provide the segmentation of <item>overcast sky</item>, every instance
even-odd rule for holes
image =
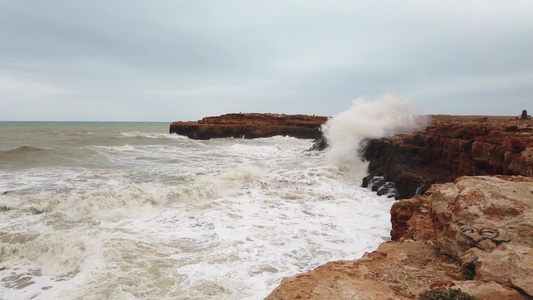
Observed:
[[[388,92],[412,99],[420,105],[425,114],[519,115],[523,108],[533,112],[533,0],[495,1],[369,1],[305,1],[195,0],[143,1],[0,0],[0,120],[174,121],[199,119],[205,116],[234,112],[262,112],[334,115],[349,108],[356,98],[375,99]]]

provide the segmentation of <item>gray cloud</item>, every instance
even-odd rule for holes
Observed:
[[[270,1],[266,2],[230,1],[22,1],[0,0],[0,120],[119,120],[158,121],[193,120],[205,116],[237,111],[299,113],[332,115],[351,106],[351,100],[364,96],[374,98],[390,91],[413,99],[423,106],[425,113],[515,115],[533,103],[533,39],[529,38],[533,30],[533,2],[515,1],[503,4],[499,1],[398,2],[394,1]]]

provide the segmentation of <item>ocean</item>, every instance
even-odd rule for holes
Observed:
[[[280,136],[258,139],[216,139],[200,141],[168,133],[168,123],[0,122],[0,299],[263,299],[286,277],[310,270],[329,261],[357,259],[389,238],[390,210],[393,200],[360,187],[360,179],[347,169],[329,163],[324,152],[308,151],[313,141]]]

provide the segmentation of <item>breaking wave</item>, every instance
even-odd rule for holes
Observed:
[[[329,146],[326,153],[328,162],[334,165],[348,167],[358,174],[363,176],[366,171],[366,163],[360,161],[357,154],[363,140],[370,138],[377,138],[390,137],[397,134],[403,134],[410,133],[425,128],[428,122],[428,118],[420,114],[417,108],[411,100],[403,99],[391,94],[385,94],[384,96],[374,101],[369,101],[364,98],[360,98],[354,101],[352,107],[346,111],[340,113],[330,119],[323,125],[322,130],[328,142]]]

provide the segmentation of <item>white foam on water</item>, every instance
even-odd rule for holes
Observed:
[[[28,170],[2,177],[4,189],[11,189],[19,178],[35,180],[30,189],[14,191],[0,196],[0,203],[12,203],[0,215],[0,268],[0,298],[72,299],[259,299],[264,297],[285,277],[309,270],[329,261],[341,259],[354,259],[373,249],[390,235],[389,210],[393,200],[377,196],[369,191],[358,187],[358,183],[343,170],[326,164],[324,152],[307,152],[313,141],[279,137],[253,140],[223,139],[186,144],[138,145],[132,144],[98,148],[99,154],[109,158],[114,168],[65,167]],[[143,158],[159,156],[163,158],[150,160]]]
[[[90,218],[100,221],[116,221],[150,216],[164,209],[176,204],[197,204],[217,198],[233,195],[249,181],[259,181],[263,175],[261,169],[253,166],[240,166],[215,176],[202,176],[194,181],[177,183],[173,185],[162,186],[151,183],[137,184],[131,184],[124,186],[124,177],[118,180],[106,178],[101,179],[102,188],[94,189],[81,189],[77,191],[57,192],[45,191],[27,195],[17,208],[24,211],[54,213],[60,215],[67,220],[76,220]],[[6,207],[13,208],[5,202]]]
[[[389,219],[388,210],[393,200],[375,197],[366,190],[355,188],[350,184],[324,178],[324,182],[309,183],[305,177],[295,172],[284,182],[280,183],[278,174],[266,174],[260,182],[252,181],[237,195],[196,203],[183,204],[163,211],[150,219],[134,219],[100,225],[113,232],[113,238],[103,245],[104,250],[93,270],[86,269],[86,281],[74,290],[61,294],[89,299],[97,291],[109,291],[106,297],[121,297],[128,295],[138,297],[169,298],[236,299],[255,299],[263,297],[278,284],[281,278],[305,271],[332,260],[343,259],[354,259],[371,250],[388,236],[389,226],[383,226]],[[297,187],[305,188],[298,197],[286,198]],[[336,195],[330,195],[333,189]]]
[[[122,137],[131,138],[138,138],[159,139],[167,139],[188,142],[194,141],[185,136],[175,134],[161,133],[148,132],[136,131],[124,131],[120,133]]]

